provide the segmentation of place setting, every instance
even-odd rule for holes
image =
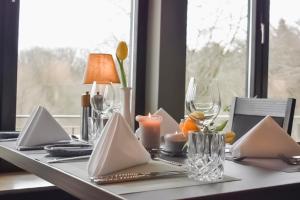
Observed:
[[[13,148],[23,153],[23,154],[33,156],[37,160],[42,160],[51,163],[69,161],[83,159],[88,159],[93,150],[93,146],[87,142],[76,138],[69,135],[60,125],[47,110],[47,109],[41,106],[37,106],[33,111],[26,123],[23,129],[19,132],[5,133],[1,133],[0,136],[1,137],[0,142],[6,143]]]
[[[227,159],[241,164],[254,166],[277,171],[289,172],[300,172],[300,164],[299,160],[300,150],[300,145],[291,138],[283,128],[279,126],[277,122],[270,116],[267,116],[235,142],[233,144],[230,149],[230,153],[227,155]]]

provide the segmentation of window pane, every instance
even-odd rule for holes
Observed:
[[[115,54],[115,49],[119,40],[125,40],[128,44],[130,37],[130,28],[131,0],[83,0],[76,1],[64,0],[27,0],[21,2],[20,9],[18,82],[17,103],[17,129],[21,128],[26,118],[31,112],[34,106],[39,105],[43,105],[54,115],[60,115],[56,118],[65,126],[71,126],[77,132],[79,131],[81,106],[80,99],[82,93],[90,90],[90,85],[86,86],[82,84],[82,80],[86,62],[89,53],[94,52]],[[125,66],[130,66],[128,62]]]
[[[223,108],[231,104],[232,97],[245,95],[247,47],[248,0],[244,0],[240,1],[232,0],[188,0],[188,7],[187,36],[186,86],[193,75],[199,82],[206,80],[217,79],[219,83],[219,87],[221,95],[222,107]]]
[[[285,98],[292,97],[300,100],[300,92],[299,88],[300,80],[300,15],[297,2],[290,0],[282,1],[278,0],[271,0],[270,5],[270,17],[269,50],[269,65],[268,96],[275,98]],[[297,133],[299,132],[300,128],[299,113],[300,115],[300,104],[296,105],[295,117],[292,136],[298,141],[300,137]]]

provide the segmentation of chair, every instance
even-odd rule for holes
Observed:
[[[291,136],[296,100],[297,99],[289,98],[286,100],[267,99],[261,98],[248,98],[234,97],[231,107],[231,114],[229,122],[229,126],[236,134],[236,139],[240,138],[243,135],[254,126],[261,120],[266,116],[269,115]]]

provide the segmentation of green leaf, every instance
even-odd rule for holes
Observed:
[[[226,121],[223,121],[220,125],[216,126],[215,131],[217,132],[221,131],[226,127],[228,120],[224,120]]]
[[[228,105],[224,107],[223,111],[226,112],[230,112],[231,107],[232,106]]]
[[[126,75],[124,69],[123,64],[123,60],[120,60],[117,55],[116,56],[120,69],[121,76],[122,82],[123,87],[127,87]]]
[[[182,152],[185,148],[188,148],[188,141],[187,141],[182,148]]]

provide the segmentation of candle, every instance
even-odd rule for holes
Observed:
[[[169,152],[179,153],[186,150],[183,150],[183,148],[186,142],[187,142],[187,138],[183,133],[179,133],[175,132],[177,133],[166,134],[164,137],[165,143],[165,150]]]
[[[136,118],[140,125],[141,131],[141,141],[145,148],[150,152],[154,149],[159,149],[160,147],[160,124],[162,120],[162,117],[157,115],[151,115],[150,112],[148,116],[139,116]]]

